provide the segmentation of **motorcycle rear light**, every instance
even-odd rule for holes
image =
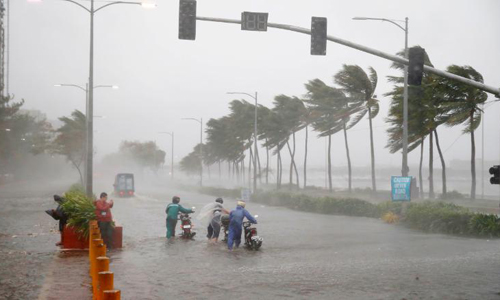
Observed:
[[[119,191],[120,196],[123,196],[124,194],[125,193],[121,191],[120,193]]]
[[[129,191],[128,193],[129,195],[133,195],[135,193],[133,191]]]

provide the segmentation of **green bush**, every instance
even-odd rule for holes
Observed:
[[[76,232],[85,237],[88,237],[89,233],[89,221],[96,219],[95,211],[95,207],[92,199],[88,198],[83,190],[74,185],[64,194],[65,201],[61,204],[64,211],[68,216],[68,220],[67,225],[74,227]]]
[[[403,203],[388,201],[376,205],[363,200],[351,198],[318,197],[279,191],[272,191],[252,195],[252,201],[275,206],[282,206],[297,210],[326,214],[354,216],[380,218],[389,211],[401,217],[399,223],[411,228],[436,233],[477,236],[500,237],[500,219],[497,215],[476,214],[465,208],[451,203],[437,202],[409,203],[405,212],[403,214]]]
[[[469,221],[469,226],[472,232],[480,236],[499,237],[500,235],[500,218],[496,215],[475,214]]]

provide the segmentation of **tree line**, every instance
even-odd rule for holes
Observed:
[[[198,173],[202,163],[207,166],[218,165],[220,173],[221,163],[226,163],[229,175],[239,180],[245,177],[245,158],[248,158],[248,179],[251,175],[252,161],[256,158],[259,180],[269,184],[269,155],[277,156],[276,171],[276,188],[280,189],[283,184],[283,171],[282,154],[287,153],[290,158],[288,181],[290,187],[307,188],[307,149],[310,130],[314,131],[318,136],[327,138],[328,144],[327,164],[328,174],[328,188],[332,192],[332,166],[331,162],[332,142],[332,135],[339,133],[343,135],[346,152],[348,172],[348,192],[352,191],[352,171],[348,135],[348,131],[366,118],[369,122],[369,137],[371,176],[371,191],[377,191],[375,171],[376,163],[372,121],[380,113],[379,101],[375,94],[378,81],[377,72],[371,67],[366,71],[356,65],[343,65],[342,69],[332,76],[332,86],[317,78],[310,80],[304,84],[306,92],[301,96],[276,95],[273,101],[273,107],[269,108],[262,105],[257,106],[258,140],[261,147],[265,149],[266,157],[265,166],[261,165],[260,154],[253,151],[255,106],[244,100],[234,100],[229,104],[230,114],[217,119],[210,119],[206,125],[206,142],[202,145],[196,145],[192,152],[182,159],[180,165],[182,170],[188,173]],[[439,142],[438,127],[443,126],[451,127],[462,125],[464,134],[470,134],[471,154],[471,190],[470,195],[473,200],[476,194],[475,141],[474,131],[480,126],[482,106],[487,100],[487,93],[465,84],[425,72],[421,86],[409,86],[409,109],[408,130],[409,152],[420,148],[419,177],[420,192],[423,196],[422,170],[425,139],[429,144],[429,185],[428,192],[430,199],[435,197],[433,178],[434,142],[436,145],[442,166],[442,184],[443,198],[447,193],[445,160]],[[390,98],[390,106],[388,116],[385,121],[390,125],[387,131],[389,137],[386,147],[391,154],[402,150],[403,126],[404,65],[396,63],[390,66],[400,72],[399,76],[388,76],[388,80],[393,86],[391,90],[382,96]],[[483,83],[483,76],[470,66],[449,65],[446,70],[451,73]],[[303,160],[303,174],[301,179],[297,168],[296,145],[296,134],[300,131],[305,131],[305,150]],[[430,59],[426,53],[425,64],[432,66]],[[398,56],[404,56],[404,52],[399,52]]]

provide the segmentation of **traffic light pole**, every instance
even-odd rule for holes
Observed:
[[[339,38],[333,36],[327,35],[327,40],[364,52],[407,66],[409,65],[408,59],[393,55],[374,49]],[[477,88],[481,90],[495,95],[500,98],[500,88],[491,86],[466,78],[444,71],[436,69],[432,67],[424,65],[424,71],[433,74],[460,82]],[[306,28],[290,25],[275,23],[268,23],[267,26],[273,28],[291,31],[311,35],[311,30]],[[241,20],[205,17],[197,16],[195,20],[213,22],[237,24],[241,24]]]

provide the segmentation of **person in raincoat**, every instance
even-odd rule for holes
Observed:
[[[216,198],[215,202],[209,203],[203,207],[197,217],[197,219],[201,221],[207,228],[207,238],[212,242],[217,242],[220,233],[221,225],[221,218],[222,214],[229,214],[229,211],[224,208],[223,203],[223,198]]]
[[[233,244],[238,248],[241,242],[242,227],[243,219],[246,217],[252,224],[257,224],[257,220],[245,209],[246,202],[239,200],[236,209],[230,212],[230,218],[228,240],[227,244],[229,250],[233,250]]]
[[[168,240],[169,239],[174,236],[175,236],[175,229],[177,222],[177,217],[179,212],[188,214],[190,213],[194,213],[194,209],[187,209],[183,207],[179,204],[180,200],[180,197],[176,196],[175,195],[172,199],[172,203],[168,204],[166,208],[166,212],[167,216],[166,221],[167,232],[166,236]]]

